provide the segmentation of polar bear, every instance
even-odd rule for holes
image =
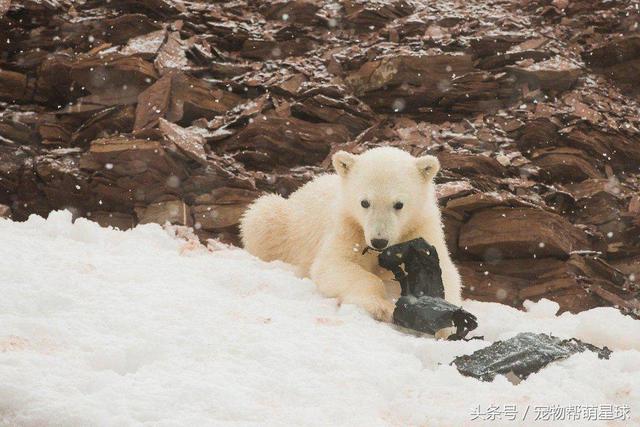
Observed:
[[[318,176],[285,199],[278,195],[265,195],[253,203],[243,215],[240,225],[243,245],[248,252],[266,261],[281,260],[297,267],[301,276],[310,277],[323,295],[362,307],[378,320],[391,321],[394,305],[387,295],[383,281],[393,279],[392,275],[378,266],[376,251],[362,251],[368,247],[379,251],[391,245],[419,237],[423,238],[437,249],[441,265],[446,300],[459,306],[461,302],[461,279],[447,249],[433,179],[440,167],[437,157],[426,155],[418,158],[398,148],[380,147],[355,155],[342,151],[333,154],[332,163],[337,173]]]

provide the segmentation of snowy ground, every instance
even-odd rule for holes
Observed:
[[[491,415],[500,413],[505,425],[546,425],[534,420],[552,406],[583,411],[574,425],[640,425],[640,323],[606,307],[574,315],[555,316],[556,304],[546,301],[530,305],[527,313],[493,303],[465,302],[465,307],[480,318],[477,333],[488,341],[446,342],[405,334],[386,324],[375,322],[353,306],[337,307],[335,301],[319,297],[310,281],[298,279],[282,264],[265,264],[236,249],[203,247],[178,238],[154,224],[123,232],[107,229],[80,218],[72,225],[69,212],[56,212],[46,220],[35,216],[23,224],[0,219],[0,425],[40,426],[57,425],[227,425],[236,426],[307,425],[400,426],[417,425],[440,426],[486,425]],[[461,376],[449,363],[456,355],[469,353],[497,339],[507,338],[521,331],[540,331],[608,346],[615,351],[610,360],[598,360],[594,354],[581,354],[550,366],[516,386],[499,376],[492,384]],[[608,404],[616,410],[629,406],[628,421],[609,421]],[[599,408],[599,421],[586,421],[589,406]],[[508,421],[511,417],[514,409],[519,421]],[[568,425],[566,420],[552,425]]]

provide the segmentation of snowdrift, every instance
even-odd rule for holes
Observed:
[[[125,232],[101,227],[83,218],[72,223],[70,212],[57,211],[45,219],[33,215],[23,224],[0,219],[0,425],[231,425],[235,426],[344,425],[364,426],[409,425],[449,426],[482,425],[491,407],[514,405],[519,422],[496,416],[497,421],[510,425],[539,425],[540,408],[602,406],[627,407],[626,422],[640,425],[640,323],[611,308],[598,308],[575,315],[556,315],[558,304],[545,300],[527,305],[527,313],[500,304],[466,301],[464,307],[478,316],[480,327],[471,335],[484,335],[484,341],[444,342],[408,334],[373,320],[355,307],[320,297],[309,280],[297,278],[285,264],[261,262],[239,249],[213,244],[204,248],[184,229],[148,224]],[[502,376],[487,384],[461,375],[449,363],[457,355],[466,354],[522,331],[545,332],[564,337],[573,337],[615,350],[609,361],[587,352],[551,365],[516,386]],[[614,424],[603,417],[589,426]]]

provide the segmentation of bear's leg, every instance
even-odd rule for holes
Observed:
[[[240,222],[241,239],[245,250],[265,261],[281,260],[289,262],[289,257],[287,241],[287,231],[289,219],[287,201],[279,195],[272,194],[260,197],[246,210]]]
[[[324,257],[320,256],[311,269],[311,278],[316,284],[320,292],[327,297],[336,298],[342,303],[354,304],[366,310],[374,319],[384,321],[391,321],[395,306],[386,296],[384,284],[380,278],[364,269],[358,264],[333,257]]]
[[[451,260],[447,252],[446,252],[444,257],[440,256],[440,260],[445,296],[445,300],[455,305],[459,306],[462,304],[461,289],[461,279],[457,268]],[[442,250],[446,251],[446,245]],[[437,249],[439,254],[442,252],[438,249]]]

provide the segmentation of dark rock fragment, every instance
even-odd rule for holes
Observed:
[[[561,339],[547,334],[525,332],[507,340],[494,342],[492,345],[476,351],[470,355],[457,356],[452,362],[461,374],[474,377],[483,381],[491,381],[499,374],[506,375],[512,373],[520,380],[525,379],[530,375],[539,371],[550,363],[567,358],[574,354],[589,351],[596,353],[600,359],[608,359],[612,352],[606,347],[600,348],[576,339]]]

